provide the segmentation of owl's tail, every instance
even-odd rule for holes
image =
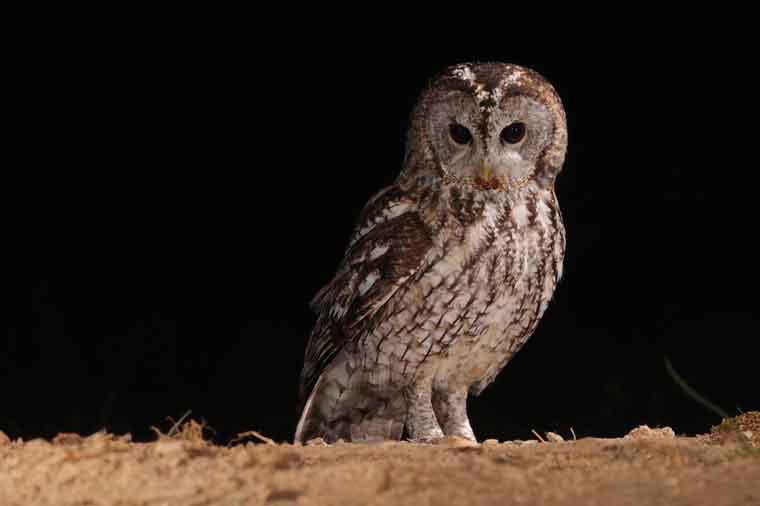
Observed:
[[[368,387],[362,373],[346,366],[345,359],[338,358],[318,379],[304,406],[296,431],[294,441],[302,443],[320,437],[328,443],[333,443],[340,439],[349,442],[365,442],[401,439],[404,425],[404,411],[398,402],[390,402],[386,399],[379,399]],[[396,409],[388,409],[392,404]]]

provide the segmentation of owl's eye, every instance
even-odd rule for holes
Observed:
[[[521,122],[514,122],[503,129],[500,135],[502,142],[513,144],[517,143],[522,140],[525,135],[526,131],[526,125]]]
[[[456,123],[452,123],[449,128],[449,132],[451,137],[456,143],[461,145],[468,144],[472,141],[472,136],[470,132],[467,128],[460,124]]]

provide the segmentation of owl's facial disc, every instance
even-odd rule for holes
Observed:
[[[520,66],[500,63],[463,63],[448,68],[432,79],[421,95],[412,113],[407,139],[403,168],[397,181],[404,190],[438,181],[484,190],[505,192],[534,183],[542,189],[552,188],[563,165],[567,146],[567,132],[565,114],[561,101],[551,84],[536,72]]]
[[[467,95],[454,93],[432,108],[428,128],[432,146],[439,160],[445,178],[480,189],[508,191],[523,186],[528,183],[534,174],[541,151],[550,141],[553,129],[551,116],[545,106],[531,98],[520,95],[508,97],[495,107],[484,110]]]

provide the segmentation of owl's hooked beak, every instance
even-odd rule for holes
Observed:
[[[484,160],[482,161],[477,177],[475,179],[476,184],[484,189],[498,189],[502,187],[502,183],[498,177],[494,173],[492,165],[488,161]]]
[[[490,163],[484,160],[481,165],[480,176],[483,181],[488,182],[491,178],[493,174],[492,167]]]

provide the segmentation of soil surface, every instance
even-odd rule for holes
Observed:
[[[131,443],[128,437],[99,433],[85,438],[74,434],[61,434],[53,440],[12,441],[0,431],[0,504],[4,506],[29,505],[141,505],[387,505],[517,505],[760,505],[760,413],[748,413],[714,428],[712,434],[696,437],[675,437],[669,428],[653,429],[644,426],[619,439],[586,438],[566,441],[555,435],[542,435],[543,440],[475,443],[453,438],[431,445],[400,442],[365,445],[339,443],[329,446],[317,440],[303,446],[272,443],[260,438],[222,448],[203,441],[201,426],[192,421],[151,443]]]

